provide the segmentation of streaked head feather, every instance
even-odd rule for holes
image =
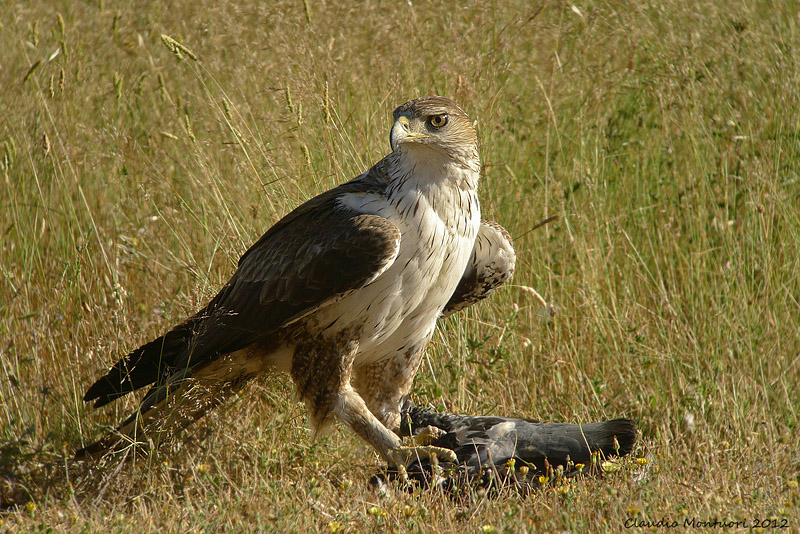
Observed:
[[[430,96],[411,100],[398,107],[393,113],[395,124],[390,135],[390,142],[394,151],[404,144],[432,147],[443,150],[453,160],[466,166],[478,165],[477,135],[470,118],[455,102],[443,96]],[[446,116],[446,124],[438,129],[431,124],[430,119],[438,116]]]

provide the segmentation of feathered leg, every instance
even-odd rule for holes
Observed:
[[[313,428],[317,431],[326,425],[332,415],[337,417],[377,451],[390,464],[402,466],[419,457],[429,457],[435,454],[454,461],[455,456],[451,451],[437,447],[404,448],[398,435],[387,427],[368,407],[364,399],[350,384],[354,358],[358,349],[357,336],[344,332],[336,339],[319,339],[309,340],[298,345],[293,359],[291,374],[300,395],[307,404]]]

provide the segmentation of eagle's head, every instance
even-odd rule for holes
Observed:
[[[392,150],[420,152],[417,157],[423,157],[426,152],[434,151],[462,166],[472,168],[479,166],[477,136],[472,122],[465,112],[452,100],[439,96],[430,96],[409,101],[397,108],[393,114],[395,121],[390,133],[390,142]]]

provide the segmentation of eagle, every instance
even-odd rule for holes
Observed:
[[[241,256],[235,273],[208,305],[161,336],[124,356],[87,390],[83,399],[99,408],[135,390],[149,386],[137,410],[112,432],[75,453],[77,457],[93,457],[134,445],[151,448],[170,438],[222,402],[252,378],[267,373],[289,373],[300,398],[305,402],[312,427],[316,433],[337,418],[376,450],[389,464],[402,465],[415,458],[432,454],[453,460],[453,452],[432,446],[404,447],[399,436],[401,402],[408,392],[438,320],[485,298],[512,275],[516,257],[510,236],[498,223],[482,220],[477,191],[481,171],[477,137],[472,120],[455,102],[443,96],[413,99],[394,110],[390,138],[391,152],[361,175],[307,201],[283,217]]]

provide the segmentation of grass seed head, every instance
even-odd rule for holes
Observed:
[[[39,59],[30,66],[27,72],[22,81],[23,85],[24,84],[42,63],[42,59]]]
[[[192,51],[176,40],[166,34],[162,34],[161,37],[162,44],[179,59],[182,60],[186,57],[196,62],[199,61],[197,57]]]
[[[188,114],[184,114],[184,126],[187,133],[187,134],[192,142],[196,142],[196,138],[192,128],[190,120]]]
[[[302,145],[302,150],[305,157],[307,167],[310,169],[312,168],[312,162],[310,152],[307,145],[304,142]]]
[[[332,119],[330,111],[330,105],[329,90],[328,81],[326,80],[324,84],[323,106],[325,122],[331,123]]]
[[[285,90],[285,97],[287,106],[289,110],[292,115],[296,115],[296,109],[294,105],[290,88],[287,86]]]
[[[119,101],[122,97],[122,76],[116,70],[113,74],[113,84],[115,92],[116,98]]]

